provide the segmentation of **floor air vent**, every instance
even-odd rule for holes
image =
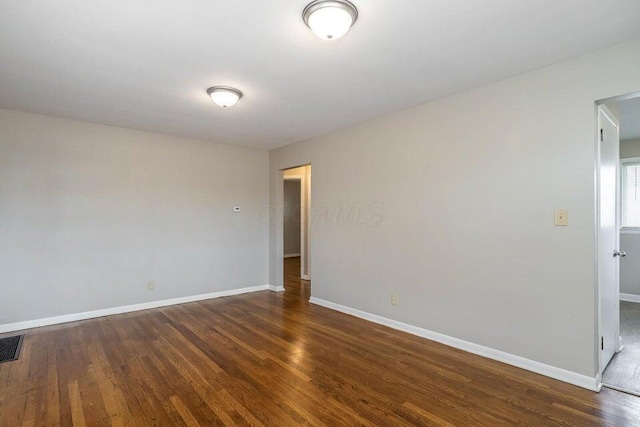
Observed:
[[[19,356],[24,335],[18,335],[20,336],[15,336],[3,338],[0,338],[0,363],[12,361],[17,360]]]

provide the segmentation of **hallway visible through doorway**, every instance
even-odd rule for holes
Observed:
[[[616,352],[603,373],[603,385],[640,396],[640,124],[640,96],[632,96],[616,101],[608,102],[607,107],[614,123],[618,125],[618,135],[619,147],[614,178],[617,185],[612,195],[612,204],[617,205],[617,216],[619,223],[615,232],[620,244],[611,257],[610,247],[605,247],[604,257],[609,263],[613,260],[619,264],[619,273],[615,282],[614,297],[606,302],[616,305],[614,311],[601,310],[602,324],[610,324],[616,326]],[[606,138],[600,138],[600,147],[607,143]]]
[[[282,213],[283,270],[283,286],[287,291],[291,287],[307,294],[307,300],[310,295],[311,265],[310,248],[310,220],[311,198],[311,164],[289,169],[282,171],[283,184]]]
[[[621,308],[620,312],[621,322],[621,334],[623,338],[624,347],[622,351],[616,354],[604,372],[603,380],[606,385],[612,388],[638,395],[640,395],[640,304],[632,302],[621,301]]]

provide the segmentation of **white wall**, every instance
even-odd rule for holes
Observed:
[[[312,263],[314,267],[312,296],[372,313],[594,378],[597,372],[594,222],[594,185],[596,100],[640,90],[640,41],[634,41],[377,119],[271,152],[271,205],[281,204],[280,169],[311,162],[313,169]],[[275,283],[281,273],[277,258],[282,249],[278,221],[272,221],[270,251],[271,281]],[[553,227],[555,208],[569,209],[570,227]],[[398,294],[399,306],[390,306],[390,293]]]
[[[621,249],[627,252],[627,257],[621,259],[620,270],[620,289],[621,293],[636,295],[640,295],[640,234],[631,234],[622,232],[620,237],[621,243]],[[625,158],[640,157],[640,139],[626,140],[621,142],[620,157]]]
[[[268,284],[268,183],[268,153],[263,151],[6,110],[0,110],[0,315],[0,325],[14,322],[259,285]],[[146,282],[154,279],[156,289],[148,292]],[[237,204],[243,211],[237,215],[232,212]]]

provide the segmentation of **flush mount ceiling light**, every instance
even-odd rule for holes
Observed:
[[[207,89],[207,94],[212,98],[213,102],[222,107],[230,107],[236,104],[243,95],[241,91],[232,87],[226,86],[214,86]]]
[[[358,16],[358,12],[355,6],[347,0],[316,0],[306,6],[303,12],[303,19],[305,23],[317,37],[327,40],[335,40],[345,35],[356,21]]]

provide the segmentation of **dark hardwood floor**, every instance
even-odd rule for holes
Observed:
[[[640,425],[640,399],[607,389],[598,394],[307,303],[309,282],[300,282],[294,259],[287,261],[287,291],[283,294],[268,291],[30,330],[26,334],[21,360],[0,365],[0,426],[201,426],[230,425],[277,426],[318,425],[380,425],[487,426],[504,425],[625,426]]]
[[[301,257],[284,258],[284,281],[286,293],[286,297],[297,297],[301,302],[305,302],[309,300],[311,293],[311,282],[301,279]]]

